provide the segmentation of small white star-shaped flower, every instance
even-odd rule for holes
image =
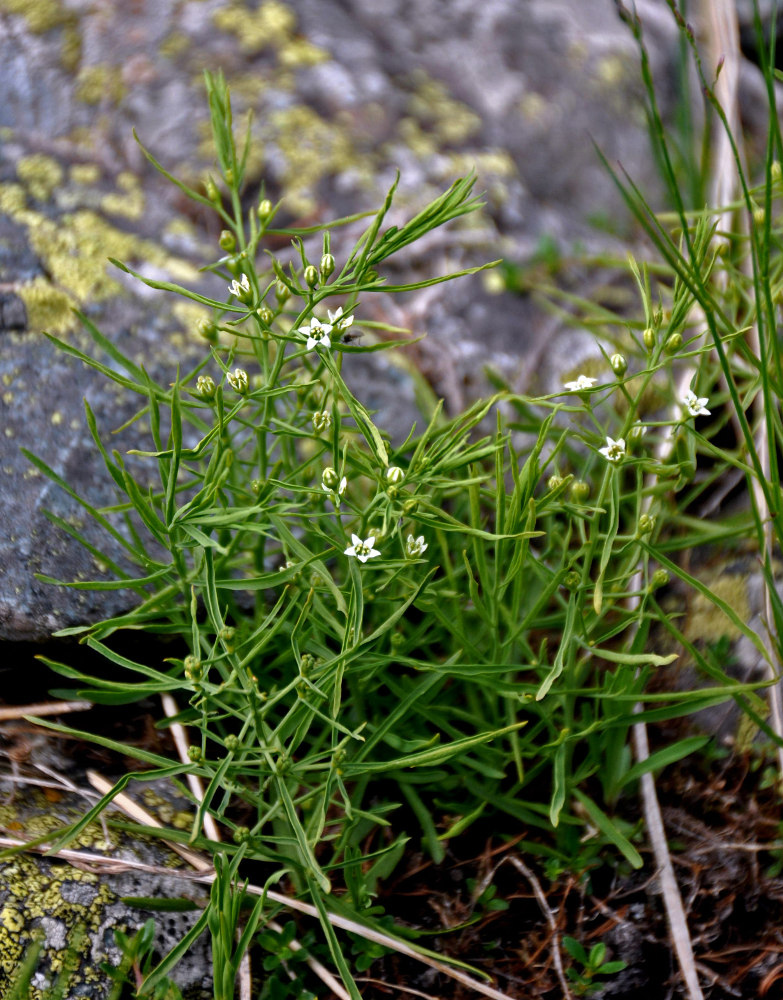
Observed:
[[[345,555],[355,557],[363,563],[369,559],[381,555],[380,551],[374,548],[375,536],[370,536],[364,541],[358,536],[352,533],[352,545],[347,548],[344,552]]]
[[[331,324],[319,321],[316,317],[312,317],[309,324],[298,328],[298,332],[306,336],[307,340],[306,346],[307,350],[312,350],[319,346],[327,349],[331,347],[330,334],[333,328]]]
[[[710,401],[707,397],[697,397],[693,390],[688,390],[683,400],[684,408],[689,415],[693,417],[701,415],[710,415],[710,410],[706,408],[706,404]]]
[[[597,379],[580,374],[576,380],[564,383],[564,387],[568,390],[573,392],[577,392],[592,388]]]
[[[622,438],[615,440],[608,436],[606,437],[607,445],[603,448],[598,450],[609,462],[618,463],[622,461],[626,454],[626,442]]]
[[[242,273],[240,281],[234,279],[228,287],[230,293],[243,303],[248,303],[252,296],[252,291],[247,274]]]
[[[343,311],[341,306],[333,313],[331,310],[327,310],[329,321],[336,330],[343,331],[353,324],[354,319],[354,315],[349,315],[343,316]]]
[[[406,556],[410,559],[415,559],[422,555],[426,550],[428,546],[424,539],[421,535],[415,538],[412,534],[408,534],[405,547]]]

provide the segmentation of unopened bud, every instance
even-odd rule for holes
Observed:
[[[563,477],[557,474],[553,474],[548,478],[547,483],[547,488],[551,490],[555,490],[562,485],[564,481]]]
[[[581,503],[585,501],[590,495],[590,487],[587,482],[580,480],[575,480],[571,485],[570,490],[572,497],[576,502]]]
[[[276,297],[280,303],[284,302],[290,297],[291,293],[287,285],[283,281],[278,281],[275,286],[275,293]]]
[[[670,577],[668,571],[662,568],[659,568],[653,573],[650,585],[651,589],[657,589],[668,584]]]
[[[224,250],[231,253],[236,247],[236,239],[234,235],[231,231],[224,229],[221,233],[219,239],[219,246]]]
[[[247,372],[240,368],[236,368],[233,373],[229,372],[226,377],[228,382],[234,391],[241,395],[247,395],[249,387],[249,381]]]
[[[211,400],[214,398],[216,391],[216,386],[212,377],[208,375],[200,375],[197,379],[196,387],[197,391],[204,399]]]
[[[317,285],[319,277],[318,269],[312,264],[306,267],[304,271],[304,278],[307,285],[312,289]]]
[[[665,352],[670,355],[676,354],[682,346],[683,339],[680,333],[672,333],[667,339],[664,346]]]
[[[648,513],[644,513],[639,516],[637,530],[639,535],[643,535],[652,531],[655,526],[655,517],[647,514]]]
[[[404,471],[399,466],[391,466],[387,468],[385,476],[388,483],[392,485],[396,485],[402,482],[405,477]]]
[[[273,210],[272,202],[268,199],[264,199],[260,201],[257,211],[259,219],[263,222],[267,221],[272,214]]]
[[[326,467],[322,474],[322,485],[324,489],[335,490],[338,486],[340,482],[340,478],[334,467]]]
[[[652,351],[656,343],[655,331],[649,327],[643,331],[643,342],[648,351]]]
[[[203,674],[202,664],[199,658],[192,655],[185,656],[184,665],[184,670],[186,678],[193,681],[199,680]]]
[[[198,324],[198,333],[203,339],[210,343],[216,343],[218,338],[218,326],[211,320],[203,319]]]
[[[229,734],[224,741],[226,750],[230,753],[235,753],[240,746],[240,742],[237,736],[233,734]]]
[[[315,411],[312,416],[312,421],[314,430],[316,433],[320,433],[330,428],[332,421],[331,414],[326,410],[321,411]]]
[[[259,319],[264,325],[269,326],[272,322],[274,318],[274,314],[267,304],[263,304],[255,311]]]
[[[776,183],[780,181],[783,175],[783,171],[780,163],[778,160],[774,160],[771,165],[770,175],[773,182]]]
[[[614,353],[610,358],[610,365],[616,376],[621,377],[626,373],[628,367],[627,362],[624,356],[618,353]]]
[[[211,176],[205,183],[206,194],[209,200],[216,204],[221,201],[220,191]]]
[[[232,168],[227,168],[224,172],[224,178],[226,183],[229,187],[233,185],[234,181],[234,173]]]
[[[761,226],[764,224],[766,216],[765,209],[762,207],[757,207],[752,213],[754,222],[757,226]]]
[[[580,574],[576,571],[572,570],[566,574],[563,580],[563,584],[567,589],[572,590],[576,589],[580,585],[581,579]]]
[[[203,759],[203,755],[202,751],[199,747],[195,746],[190,746],[187,752],[189,760],[194,763],[200,763]]]
[[[321,276],[324,281],[335,271],[335,257],[330,253],[323,253],[320,264],[320,270]]]

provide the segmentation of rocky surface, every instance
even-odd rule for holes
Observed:
[[[308,222],[376,206],[399,168],[403,177],[391,221],[397,222],[475,166],[487,203],[483,213],[433,236],[394,267],[419,277],[504,257],[523,266],[551,248],[565,260],[575,248],[620,250],[633,233],[612,183],[596,158],[593,141],[649,191],[655,191],[633,41],[612,0],[448,0],[139,0],[126,4],[102,0],[0,0],[0,395],[0,561],[0,639],[41,639],[58,627],[91,620],[121,607],[124,596],[56,591],[33,576],[38,571],[65,579],[99,577],[101,562],[45,518],[46,508],[101,545],[78,503],[47,481],[19,450],[29,448],[93,504],[110,502],[113,495],[85,428],[82,398],[86,396],[105,435],[132,413],[132,401],[43,338],[44,329],[83,350],[94,350],[71,308],[83,309],[113,342],[164,377],[204,349],[196,334],[200,311],[128,283],[105,263],[109,255],[140,265],[147,275],[193,284],[215,245],[218,229],[149,166],[131,133],[135,127],[148,148],[176,175],[200,184],[212,166],[201,72],[222,67],[232,87],[236,121],[253,111],[249,196],[255,198],[262,183],[273,198],[284,194],[287,219]],[[592,338],[546,315],[531,295],[498,294],[498,281],[476,277],[390,302],[383,296],[362,308],[429,337],[410,356],[454,409],[485,388],[481,369],[491,363],[517,388],[551,385],[594,349]],[[393,433],[405,436],[415,410],[410,380],[386,360],[356,361],[348,375]],[[671,70],[677,50],[673,25],[662,0],[646,0],[641,9],[665,114],[677,101]],[[133,445],[133,432],[112,443],[122,450]],[[567,279],[589,286],[588,274]]]

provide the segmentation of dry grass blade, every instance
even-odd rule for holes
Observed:
[[[88,711],[94,707],[92,702],[74,700],[76,701],[63,701],[32,704],[21,706],[10,706],[0,707],[0,722],[21,719],[29,715],[41,717],[76,712]]]

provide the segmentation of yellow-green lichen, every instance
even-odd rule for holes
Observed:
[[[249,53],[256,53],[267,47],[277,47],[290,40],[296,25],[296,15],[288,6],[275,0],[268,0],[253,11],[247,9],[242,3],[234,2],[226,6],[218,8],[213,14],[213,22],[219,30],[235,35],[242,50]]]
[[[64,27],[60,50],[60,62],[63,69],[70,73],[74,73],[78,68],[81,61],[82,51],[82,38],[80,30],[77,23],[69,23]]]
[[[732,640],[739,639],[742,633],[715,603],[698,591],[693,596],[690,602],[683,630],[687,639],[691,641],[703,639],[713,642],[724,636]],[[733,609],[740,621],[748,623],[753,615],[747,592],[747,576],[724,572],[702,577],[702,581],[712,594],[719,598]]]
[[[195,303],[181,300],[173,305],[172,312],[175,317],[189,336],[196,340],[203,342],[198,332],[200,323],[211,318],[211,314],[208,309]]]
[[[89,163],[75,164],[69,169],[69,177],[72,183],[84,186],[90,186],[94,185],[99,181],[101,174],[100,168],[97,164]]]
[[[408,103],[409,113],[419,121],[433,136],[438,146],[462,143],[480,130],[481,122],[479,115],[466,105],[450,95],[443,83],[428,76],[424,71],[418,70],[413,75],[415,89]]]
[[[27,317],[28,329],[40,331],[45,330],[56,335],[68,332],[76,326],[76,319],[72,311],[78,303],[64,291],[54,286],[44,278],[38,277],[32,281],[19,286],[17,291],[25,306]]]
[[[7,215],[12,217],[25,210],[27,202],[25,190],[20,184],[9,183],[0,185],[0,213]]]
[[[63,178],[63,169],[57,161],[42,154],[34,154],[18,159],[16,166],[16,172],[19,179],[33,198],[42,201],[48,200],[54,189],[62,184]]]
[[[107,64],[98,64],[90,66],[83,67],[78,74],[75,95],[78,101],[90,105],[100,104],[107,100],[115,104],[119,103],[125,95],[125,87],[117,67]]]
[[[41,34],[72,21],[74,17],[73,13],[67,10],[59,0],[0,0],[0,12],[24,16],[30,30],[36,34]]]
[[[172,59],[186,51],[190,48],[191,42],[187,35],[177,32],[172,32],[161,44],[158,50],[161,57],[169,59]]]

